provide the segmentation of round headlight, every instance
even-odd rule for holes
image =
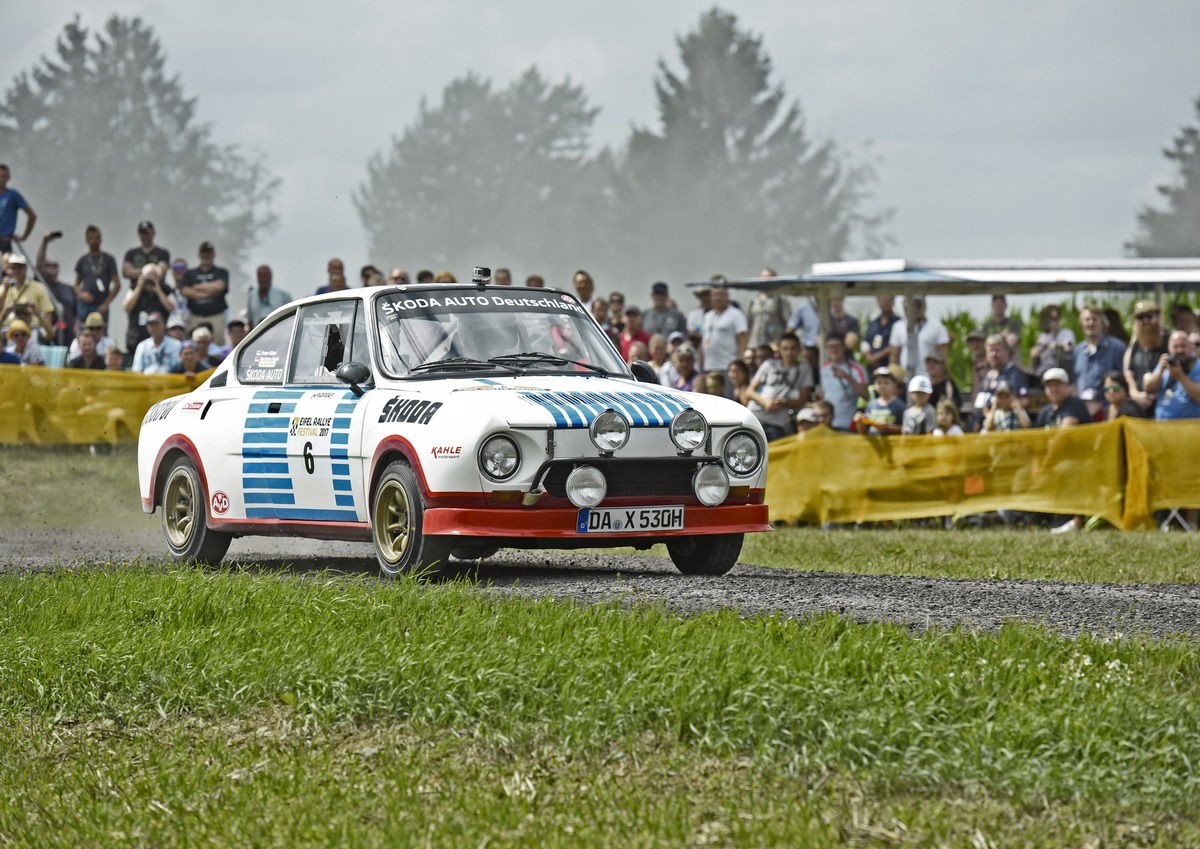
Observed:
[[[592,443],[603,453],[612,453],[624,447],[629,438],[630,424],[624,415],[614,409],[608,409],[596,416],[589,427],[589,433]]]
[[[604,499],[607,489],[606,480],[602,472],[594,467],[584,465],[577,467],[568,475],[565,486],[567,496],[573,505],[582,508],[588,508],[596,506]]]
[[[729,481],[728,476],[723,468],[716,464],[708,464],[697,469],[693,476],[692,484],[694,493],[703,505],[711,507],[719,505],[727,498],[729,491]]]
[[[669,427],[669,434],[672,441],[681,451],[690,453],[706,443],[708,435],[708,424],[704,416],[697,411],[689,408],[680,412],[673,417]]]
[[[520,453],[516,444],[510,437],[502,435],[494,435],[484,442],[479,451],[478,458],[479,467],[486,476],[497,481],[504,480],[512,476],[520,465]]]
[[[757,470],[762,461],[763,453],[759,442],[749,431],[737,431],[725,441],[723,451],[723,458],[726,465],[735,476],[747,476]]]

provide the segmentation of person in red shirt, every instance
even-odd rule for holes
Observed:
[[[635,305],[629,305],[624,312],[624,327],[618,338],[618,343],[622,358],[628,361],[629,349],[634,342],[641,342],[649,348],[650,336],[642,327],[642,311]]]

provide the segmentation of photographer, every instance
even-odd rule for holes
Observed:
[[[144,264],[132,288],[126,295],[123,301],[123,306],[128,316],[125,350],[134,351],[140,343],[150,337],[151,333],[147,325],[151,314],[158,313],[164,316],[174,311],[176,303],[171,285],[163,281],[159,264],[153,262]]]
[[[1200,367],[1188,335],[1182,331],[1174,331],[1168,339],[1167,354],[1162,355],[1154,371],[1146,375],[1144,384],[1147,392],[1157,393],[1155,416],[1157,420],[1200,418]]]
[[[74,341],[77,329],[77,300],[74,288],[70,283],[59,279],[60,265],[58,260],[46,256],[49,243],[62,238],[62,231],[56,230],[44,234],[37,252],[35,265],[51,294],[57,301],[62,311],[55,325],[54,344],[68,347]]]

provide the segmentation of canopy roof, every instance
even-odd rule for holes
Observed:
[[[783,294],[815,296],[825,298],[842,296],[1031,294],[1083,290],[1149,291],[1159,289],[1177,291],[1200,291],[1200,258],[1174,258],[1170,259],[958,260],[922,260],[888,259],[817,263],[807,275],[729,280],[730,287]]]

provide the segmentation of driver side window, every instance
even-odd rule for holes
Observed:
[[[356,301],[335,301],[315,304],[302,308],[299,312],[300,330],[294,345],[289,382],[295,384],[338,384],[335,372],[339,366],[350,361],[351,334],[355,332]]]

